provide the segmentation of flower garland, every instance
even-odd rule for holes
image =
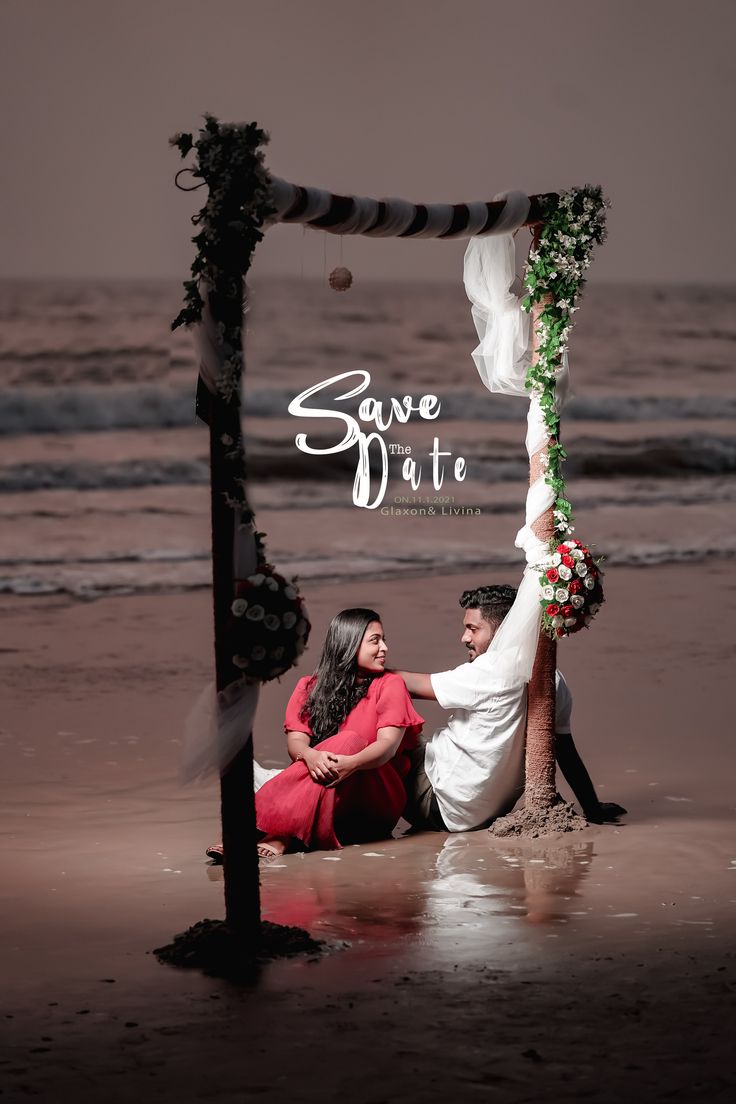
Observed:
[[[244,282],[256,246],[262,239],[264,221],[276,211],[271,202],[271,183],[261,147],[269,141],[269,136],[255,124],[220,124],[214,116],[207,114],[196,142],[191,133],[177,133],[169,141],[185,158],[194,148],[197,164],[189,172],[208,186],[208,200],[191,222],[202,227],[192,240],[198,249],[191,267],[191,279],[184,282],[185,304],[170,328],[201,322],[205,305],[200,292],[200,280],[206,283],[217,326],[217,337],[224,354],[223,373],[217,385],[224,401],[237,403],[243,367],[242,343]]]
[[[544,303],[538,317],[536,355],[527,372],[526,386],[538,399],[550,441],[542,462],[546,469],[545,481],[555,492],[554,513],[556,541],[560,541],[572,532],[572,507],[566,496],[562,467],[566,454],[559,440],[560,419],[556,401],[556,382],[572,325],[572,315],[578,308],[576,302],[585,283],[584,274],[590,264],[594,246],[603,242],[606,236],[606,208],[611,207],[600,186],[586,185],[582,188],[571,189],[547,200],[544,211],[544,221],[536,247],[529,250],[525,276],[526,295],[522,300],[521,307],[529,313],[534,303]]]
[[[268,142],[268,135],[255,124],[221,124],[209,113],[196,141],[190,133],[177,133],[170,140],[184,158],[194,149],[197,161],[189,173],[208,187],[208,200],[191,221],[201,228],[192,240],[196,247],[190,280],[184,281],[185,304],[170,328],[204,323],[205,293],[214,323],[214,336],[219,346],[221,367],[215,399],[205,390],[203,403],[222,402],[218,417],[222,432],[212,439],[217,461],[227,470],[225,500],[237,515],[237,525],[252,527],[258,560],[258,571],[244,580],[235,580],[229,618],[224,630],[233,665],[242,672],[242,680],[267,682],[285,673],[304,652],[310,629],[306,608],[295,581],[288,581],[266,562],[265,534],[255,531],[253,512],[248,503],[245,453],[238,408],[244,363],[243,348],[245,280],[256,245],[262,240],[264,222],[276,211],[271,202],[271,182],[261,147]]]
[[[546,481],[556,495],[553,505],[554,531],[548,560],[539,566],[540,600],[542,607],[542,631],[553,638],[568,636],[588,626],[604,601],[600,563],[580,541],[569,538],[574,529],[572,506],[567,497],[562,468],[566,453],[559,439],[560,418],[557,405],[556,386],[579,297],[585,282],[584,273],[590,265],[594,246],[603,242],[606,236],[606,209],[611,206],[599,186],[586,185],[582,188],[572,189],[546,201],[543,224],[535,246],[529,252],[525,276],[526,295],[522,300],[522,308],[529,313],[535,303],[543,304],[537,318],[536,355],[527,371],[526,386],[538,400],[550,443],[540,457]]]

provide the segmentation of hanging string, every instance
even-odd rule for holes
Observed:
[[[188,173],[194,176],[194,170],[187,168],[181,168],[176,174],[174,178],[175,186],[180,190],[187,192],[197,190],[205,185],[206,181],[203,180],[200,184],[195,185],[191,187],[185,187],[179,183],[179,177],[183,174]]]

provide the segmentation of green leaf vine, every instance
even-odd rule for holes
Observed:
[[[197,156],[190,174],[208,188],[207,202],[191,220],[200,229],[192,239],[197,250],[191,268],[191,279],[184,282],[185,295],[183,308],[172,323],[172,329],[202,321],[204,308],[202,289],[206,288],[217,329],[217,337],[224,354],[224,366],[218,389],[225,402],[238,404],[243,365],[242,341],[245,279],[256,245],[262,240],[264,223],[275,211],[271,201],[271,183],[262,148],[269,140],[268,134],[252,122],[244,124],[221,124],[213,115],[205,114],[205,123],[195,140],[191,133],[177,133],[168,142],[186,158],[193,150]]]
[[[566,494],[562,466],[567,454],[559,440],[560,417],[557,404],[556,385],[566,351],[574,313],[585,282],[585,273],[591,262],[594,247],[606,238],[606,211],[610,206],[600,186],[586,185],[581,188],[573,188],[545,201],[544,220],[535,246],[529,251],[525,277],[526,294],[522,300],[522,308],[530,313],[534,304],[542,304],[536,328],[536,355],[527,372],[526,386],[538,400],[550,441],[542,460],[545,467],[545,481],[554,491],[555,543],[572,533],[573,510]]]

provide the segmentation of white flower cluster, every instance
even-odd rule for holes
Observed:
[[[234,629],[237,652],[232,658],[233,664],[244,672],[246,677],[267,681],[284,673],[305,650],[310,626],[296,586],[269,568],[253,574],[244,581],[243,592],[231,602],[230,610],[235,618],[243,622],[244,633]],[[245,629],[245,623],[250,623],[250,627]]]
[[[290,629],[296,626],[295,631],[298,636],[303,636],[306,631],[307,623],[303,618],[298,619],[296,614],[292,611],[287,611],[281,616],[271,613],[267,614],[264,606],[259,603],[250,604],[246,599],[238,598],[231,603],[231,611],[237,617],[245,616],[246,620],[254,622],[263,621],[264,627],[271,631],[275,631],[282,626],[286,629]]]

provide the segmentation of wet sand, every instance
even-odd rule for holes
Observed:
[[[262,871],[263,917],[304,927],[336,948],[319,961],[274,963],[250,989],[161,966],[149,951],[198,919],[222,916],[222,870],[208,866],[202,848],[218,836],[217,785],[181,788],[176,779],[183,720],[211,672],[211,617],[206,592],[72,602],[62,598],[3,598],[2,678],[3,928],[3,1099],[192,1100],[311,1100],[343,1094],[361,1102],[494,1098],[509,1103],[550,1099],[727,1100],[733,1093],[732,1042],[736,963],[732,941],[736,891],[729,686],[733,668],[734,573],[727,562],[608,571],[608,603],[593,630],[560,646],[560,662],[574,693],[573,731],[602,798],[619,801],[630,810],[621,826],[592,827],[572,837],[512,844],[481,833],[458,836],[424,834],[326,854],[287,857]],[[257,757],[268,766],[285,762],[280,720],[294,681],[315,660],[328,618],[343,605],[366,603],[383,610],[392,664],[437,670],[460,662],[458,594],[476,578],[436,577],[310,587],[307,594],[315,635],[302,667],[263,691],[256,734]],[[420,706],[430,727],[442,711]]]

